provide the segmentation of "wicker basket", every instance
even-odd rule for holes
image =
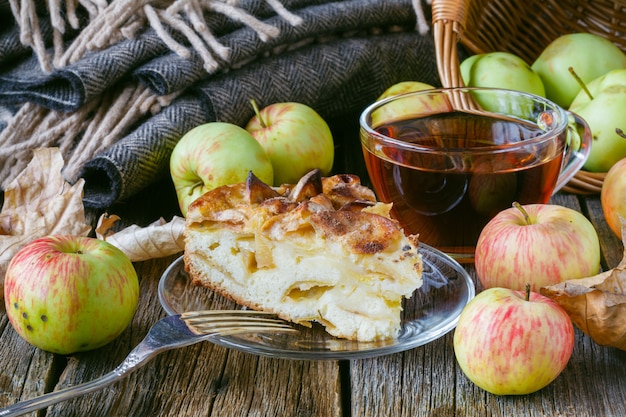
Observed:
[[[532,63],[550,42],[563,34],[577,32],[588,32],[598,34],[612,41],[626,52],[626,0],[619,1],[534,0],[432,0],[432,17],[439,74],[444,87],[463,86],[456,43],[461,42],[467,49],[476,54],[494,51],[508,51]],[[565,186],[564,190],[580,194],[590,194],[599,193],[606,173],[593,173],[582,170]]]

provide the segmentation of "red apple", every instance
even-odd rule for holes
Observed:
[[[608,172],[603,182],[601,192],[601,203],[604,216],[610,228],[617,237],[622,238],[622,227],[621,218],[626,218],[626,157],[615,163]]]
[[[537,391],[551,383],[565,368],[573,352],[575,334],[573,325],[568,315],[556,302],[540,294],[533,292],[528,288],[524,291],[518,291],[502,288],[492,288],[481,292],[468,303],[461,313],[453,338],[455,355],[461,369],[470,380],[482,389],[497,395],[522,395]]]
[[[261,145],[271,160],[274,173],[273,185],[294,184],[305,174],[314,169],[320,169],[323,175],[328,175],[333,167],[334,157],[334,143],[332,134],[328,125],[320,115],[313,109],[305,104],[293,102],[275,103],[259,110],[253,102],[256,114],[247,124],[246,129]]]
[[[585,277],[598,274],[600,266],[600,248],[598,235],[590,221],[578,211],[558,205],[546,204],[536,204],[524,205],[514,204],[514,207],[499,212],[482,230],[476,245],[475,256],[475,264],[477,276],[483,288],[501,287],[522,291],[529,282],[533,291],[538,292],[541,287],[556,284],[565,280]]]
[[[133,265],[126,255],[116,247],[105,241],[87,237],[54,235],[37,239],[24,246],[10,261],[5,278],[4,296],[7,316],[17,333],[34,346],[53,353],[66,354],[94,349],[109,343],[126,329],[134,316],[139,296],[138,278]]]

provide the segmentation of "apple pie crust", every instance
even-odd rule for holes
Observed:
[[[219,187],[203,195],[189,206],[186,219],[184,264],[194,283],[208,288],[249,308],[273,312],[284,319],[307,326],[314,322],[322,324],[328,333],[338,337],[362,341],[372,341],[396,337],[399,330],[403,297],[410,297],[422,284],[422,264],[416,236],[406,236],[389,214],[390,206],[376,201],[374,193],[353,175],[340,175],[321,177],[319,170],[313,170],[296,184],[271,187],[250,174],[245,183]]]

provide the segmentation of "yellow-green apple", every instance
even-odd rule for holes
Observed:
[[[606,172],[619,160],[626,157],[626,139],[620,131],[626,131],[626,69],[616,69],[609,72],[593,80],[586,85],[587,91],[581,90],[571,104],[570,110],[583,118],[588,124],[594,139],[588,157],[583,167],[586,171],[597,172]]]
[[[486,87],[507,89],[526,92],[532,94],[545,97],[545,89],[542,81],[538,74],[521,58],[514,54],[501,51],[474,55],[469,57],[462,61],[460,68],[463,80],[466,86],[473,87]]]
[[[538,391],[548,385],[564,370],[573,352],[575,335],[573,325],[567,313],[553,300],[530,290],[520,291],[497,287],[482,291],[471,300],[462,311],[453,338],[454,352],[460,367],[466,376],[479,387],[493,394],[500,395],[523,395]]]
[[[491,218],[504,209],[508,208],[515,197],[518,187],[517,180],[517,176],[515,172],[500,172],[496,174],[489,172],[482,172],[478,171],[473,173],[468,185],[467,190],[469,201],[473,209],[478,213],[489,218]]]
[[[607,173],[604,179],[601,190],[601,204],[605,219],[608,225],[612,231],[617,237],[622,238],[622,218],[626,219],[626,158],[623,158],[613,165]]]
[[[196,127],[185,133],[174,148],[170,157],[170,174],[175,187],[181,213],[186,216],[188,205],[203,194],[219,186],[244,182],[247,178],[250,170],[265,183],[272,184],[274,177],[272,163],[268,155],[256,139],[242,127],[230,123],[220,122],[210,122]]]
[[[330,128],[323,118],[312,108],[302,103],[292,102],[274,103],[260,110],[253,101],[255,116],[246,124],[246,129],[261,145],[269,157],[273,166],[274,177],[273,185],[294,184],[305,174],[314,169],[319,169],[323,175],[328,175],[332,169],[334,161],[334,141]]]
[[[403,100],[395,100],[377,110],[372,113],[372,126],[378,126],[383,122],[398,119],[398,116],[410,113],[413,105],[422,106],[423,102],[423,98],[414,98]],[[435,87],[430,84],[417,81],[403,81],[392,85],[385,90],[375,101],[379,101],[391,97],[413,92],[434,89]]]
[[[385,98],[407,93],[415,91],[419,91],[431,89],[436,88],[430,84],[417,81],[401,81],[387,88],[376,100],[377,101],[381,100]]]
[[[34,346],[53,353],[66,354],[98,348],[112,341],[128,327],[135,313],[139,295],[138,277],[132,263],[122,251],[108,242],[94,238],[64,235],[51,235],[31,241],[15,254],[9,263],[5,278],[4,296],[7,316],[17,333]]]
[[[374,104],[377,108],[370,112],[366,111],[363,113],[369,113],[371,119],[368,124],[375,129],[390,123],[415,117],[422,117],[432,114],[436,114],[450,111],[451,105],[445,93],[432,93],[428,91],[435,88],[428,84],[417,82],[405,82],[407,83],[397,84],[390,87],[382,94]]]
[[[475,265],[477,276],[483,288],[502,287],[515,290],[523,290],[528,282],[534,292],[539,292],[541,287],[556,284],[569,279],[581,278],[598,274],[600,266],[600,253],[599,238],[594,227],[586,217],[576,210],[556,204],[535,204],[521,205],[514,202],[514,206],[500,212],[488,222],[479,235],[475,251]]]
[[[542,52],[533,63],[531,67],[542,79],[545,89],[547,98],[564,108],[568,108],[581,89],[580,83],[570,72],[571,67],[579,79],[585,84],[602,75],[614,69],[626,68],[626,55],[614,44],[609,40],[601,36],[589,33],[570,33],[559,37],[552,41]]]

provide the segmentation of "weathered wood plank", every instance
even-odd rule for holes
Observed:
[[[365,416],[509,416],[516,415],[539,416],[626,416],[626,390],[622,389],[626,381],[626,352],[598,345],[577,329],[574,353],[566,368],[558,378],[545,388],[533,394],[520,396],[495,396],[479,388],[468,380],[457,365],[452,344],[453,332],[425,346],[387,357],[351,362],[351,378],[352,415]],[[574,208],[590,216],[593,224],[597,228],[606,265],[615,266],[622,256],[621,244],[607,227],[601,215],[601,209],[597,196],[585,198],[581,207],[578,196],[559,193],[550,202]],[[470,264],[467,268],[475,281],[473,269]]]
[[[339,367],[337,361],[304,361],[257,357],[250,354],[232,351],[229,355],[222,380],[222,385],[216,394],[216,399],[212,415],[217,416],[277,416],[330,416],[341,416]]]
[[[575,352],[565,370],[552,384],[535,394],[513,397],[500,397],[489,394],[472,384],[457,366],[453,350],[451,333],[427,345],[405,352],[382,357],[340,363],[336,361],[300,361],[261,357],[228,349],[206,342],[163,354],[123,381],[96,393],[51,407],[48,416],[283,416],[504,416],[517,415],[540,416],[626,416],[626,352],[599,346],[577,330]],[[0,406],[33,397],[56,385],[55,389],[93,379],[113,369],[144,336],[151,325],[164,315],[157,298],[157,281],[165,268],[175,257],[136,264],[141,280],[141,303],[132,324],[122,336],[108,346],[95,351],[72,355],[67,358],[43,352],[30,346],[13,331],[4,312],[0,310]],[[624,256],[621,241],[610,232],[602,216],[599,198],[595,196],[582,198],[567,194],[558,194],[551,201],[578,209],[590,217],[600,236],[605,268],[614,267]],[[472,266],[467,267],[473,276]]]
[[[55,383],[59,371],[58,367],[64,365],[64,361],[52,354],[37,349],[29,344],[16,333],[10,324],[2,303],[0,319],[0,408],[12,404],[23,398],[31,398],[42,394]]]
[[[591,196],[584,199],[582,209],[590,220],[598,233],[600,240],[603,257],[603,265],[606,270],[617,266],[622,259],[624,254],[623,245],[621,239],[616,236],[611,230],[605,220],[599,196]]]
[[[206,342],[164,353],[122,381],[103,390],[50,407],[47,416],[77,416],[197,416],[201,415],[230,416],[247,415],[270,416],[341,416],[341,391],[338,361],[295,361],[261,357],[228,349]],[[164,315],[157,298],[157,280],[171,259],[147,262],[136,265],[142,281],[140,306],[131,326],[120,338],[103,348],[70,356],[57,385],[57,389],[94,379],[114,369],[144,336],[151,325]],[[43,373],[33,366],[33,358],[42,357],[50,359],[53,355],[31,348],[31,356],[17,355],[25,364],[18,364],[13,374],[21,376],[28,365],[33,368],[27,376],[37,382]],[[22,398],[31,398],[39,394],[32,392],[17,393],[6,397],[6,405]],[[21,384],[21,380],[12,386],[17,391]],[[17,344],[26,344],[15,334]]]

